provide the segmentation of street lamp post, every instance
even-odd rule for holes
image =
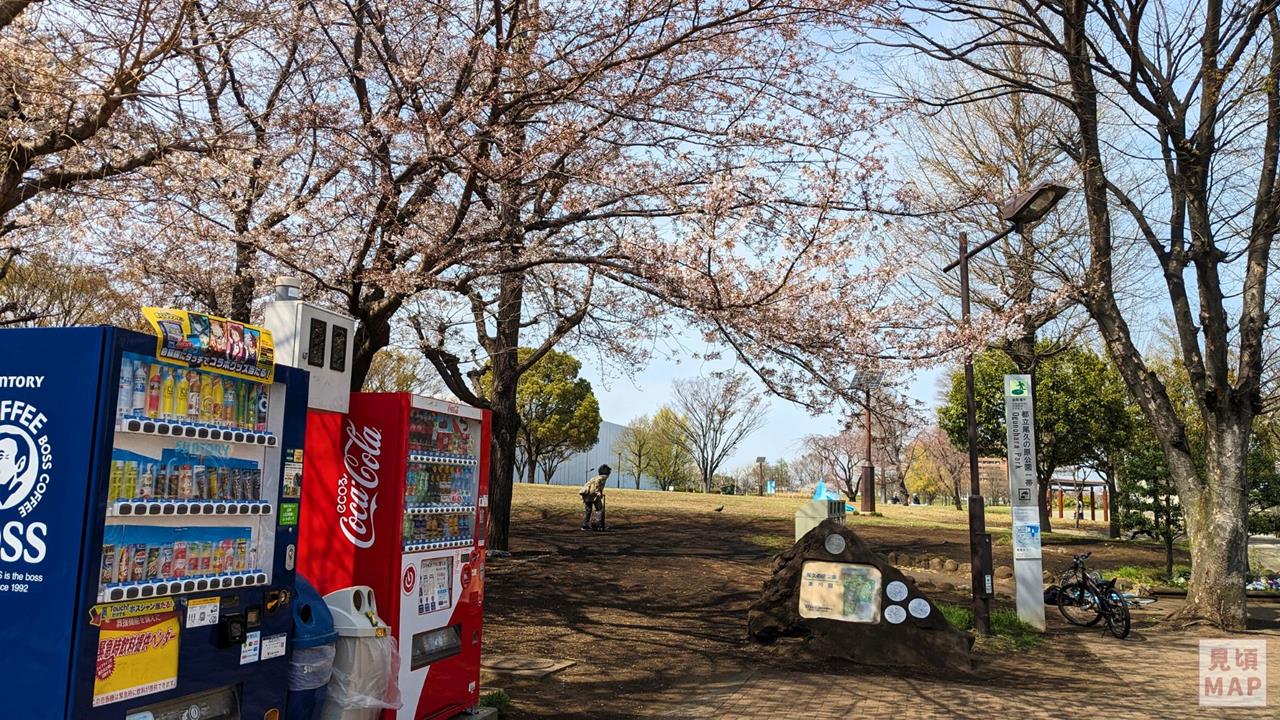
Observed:
[[[872,460],[872,430],[871,391],[873,387],[881,385],[881,377],[879,373],[861,372],[855,380],[855,385],[861,385],[864,390],[864,459],[862,463],[859,484],[859,512],[864,513],[875,512],[875,479],[874,466]]]
[[[865,386],[864,419],[864,461],[862,469],[860,490],[861,496],[859,511],[863,513],[875,512],[875,472],[872,460],[871,397],[871,386],[869,382]]]
[[[971,549],[971,578],[975,630],[990,635],[990,606],[993,593],[991,539],[985,528],[985,504],[979,481],[975,391],[972,355],[970,351],[965,357],[966,413],[966,428],[970,479],[969,522]],[[1024,226],[1042,219],[1069,190],[1064,186],[1050,183],[1042,183],[1004,203],[1001,209],[1001,219],[1010,225],[970,251],[966,232],[959,233],[959,258],[943,268],[946,273],[959,266],[962,324],[968,327],[970,312],[969,259],[1015,231],[1021,233]]]

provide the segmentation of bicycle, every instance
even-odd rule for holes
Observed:
[[[1123,639],[1130,634],[1131,622],[1128,604],[1125,599],[1115,587],[1116,579],[1102,580],[1096,572],[1089,572],[1084,563],[1091,553],[1073,556],[1072,566],[1062,575],[1057,601],[1060,612],[1067,621],[1073,625],[1090,627],[1105,619],[1107,630],[1118,639]]]

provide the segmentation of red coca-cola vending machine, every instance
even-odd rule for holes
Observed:
[[[383,720],[416,720],[449,718],[478,704],[482,629],[483,580],[488,504],[489,412],[464,405],[405,393],[353,393],[346,414],[329,413],[308,421],[298,570],[323,594],[357,584],[374,588],[380,613],[396,635],[401,657],[399,683],[403,704],[399,712],[385,711]]]

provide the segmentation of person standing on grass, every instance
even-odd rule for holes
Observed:
[[[580,492],[584,505],[584,513],[581,530],[606,530],[604,500],[604,493],[608,478],[612,469],[606,464],[598,467],[598,474],[584,483]],[[599,526],[592,522],[593,511],[598,510],[600,514]]]

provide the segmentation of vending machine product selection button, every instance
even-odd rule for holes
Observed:
[[[128,416],[120,419],[119,432],[226,442],[271,447],[275,447],[278,443],[277,435],[268,431],[250,431],[193,423],[152,418]]]

